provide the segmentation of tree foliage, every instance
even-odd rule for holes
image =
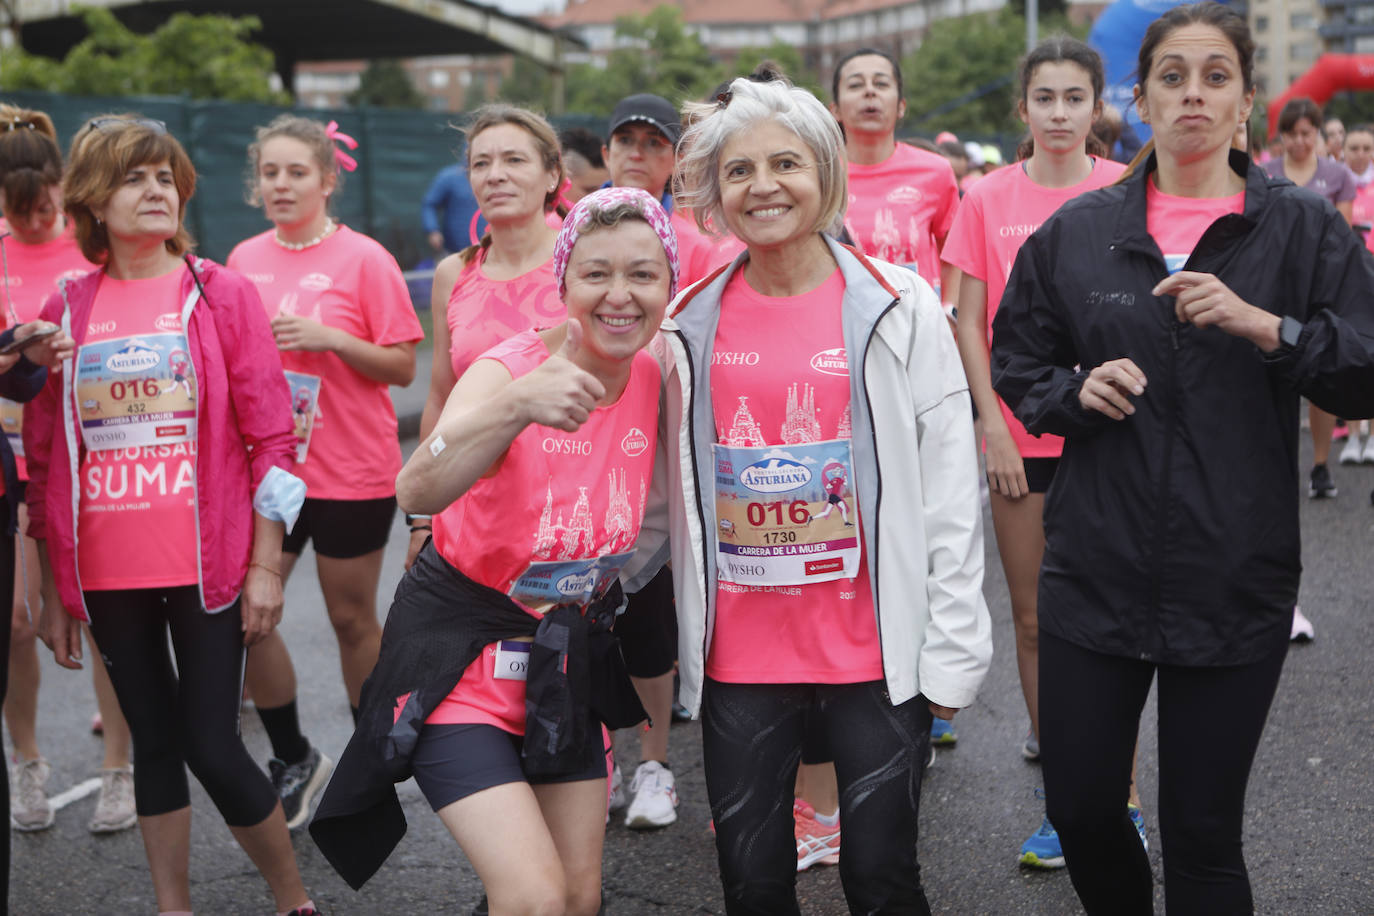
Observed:
[[[1018,63],[1025,51],[1025,20],[1007,6],[997,12],[942,20],[933,24],[918,49],[903,60],[903,75],[908,111],[905,126],[924,131],[950,130],[956,133],[996,133],[1021,131],[1024,127],[1014,113],[1019,90],[1015,80]],[[1039,23],[1042,37],[1062,31],[1082,37],[1085,31],[1071,28],[1065,20],[1043,15]]]
[[[643,16],[620,17],[615,24],[616,47],[607,55],[604,67],[594,63],[576,63],[566,69],[566,109],[571,112],[608,117],[617,101],[629,95],[648,92],[658,94],[675,103],[703,97],[725,77],[726,69],[714,60],[702,41],[686,27],[678,7],[662,5]],[[551,104],[552,81],[538,64],[518,59],[510,76],[501,82],[500,97],[507,101],[543,109]]]
[[[766,60],[777,64],[779,68],[795,86],[806,89],[823,101],[828,100],[828,90],[822,85],[819,75],[806,65],[800,50],[795,46],[776,39],[772,44],[761,48],[746,48],[741,50],[735,61],[735,66],[724,78],[746,75],[754,70],[762,62]]]
[[[9,89],[32,89],[84,95],[185,95],[241,102],[287,103],[290,96],[271,87],[274,62],[272,52],[250,40],[262,24],[257,18],[175,13],[151,34],[137,34],[126,27],[106,8],[87,8],[80,13],[88,34],[59,61],[11,48],[0,55],[0,84]]]
[[[369,105],[374,107],[416,109],[425,107],[425,97],[416,86],[408,73],[398,60],[371,60],[361,75],[359,87],[347,96],[347,103],[353,106]]]

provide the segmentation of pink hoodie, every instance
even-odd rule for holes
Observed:
[[[206,294],[196,301],[185,324],[198,386],[197,528],[200,548],[200,586],[204,606],[213,613],[231,606],[238,596],[248,569],[254,526],[253,494],[273,466],[289,472],[294,463],[295,447],[289,389],[256,287],[239,274],[203,259],[192,259]],[[30,473],[27,495],[30,537],[44,540],[63,607],[75,618],[88,620],[78,574],[76,524],[79,501],[78,474],[85,448],[73,419],[78,415],[71,378],[74,368],[69,359],[62,372],[51,372],[43,391],[25,406],[24,437]],[[80,347],[86,337],[90,315],[104,270],[100,268],[62,285],[44,304],[40,317],[64,325]],[[196,286],[189,273],[184,276],[180,300],[172,307],[180,311]]]

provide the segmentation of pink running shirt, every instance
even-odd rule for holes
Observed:
[[[59,280],[80,276],[95,268],[81,253],[74,237],[74,225],[70,223],[57,239],[38,245],[24,245],[11,236],[2,240],[7,298],[3,305],[4,316],[0,329],[36,320],[45,300],[55,289]],[[22,432],[22,407],[0,398],[0,420],[15,452],[19,480],[28,481],[26,461],[22,454],[22,443],[18,438]],[[4,483],[0,482],[0,493]]]
[[[79,475],[78,568],[82,590],[114,590],[184,586],[199,583],[199,557],[196,509],[196,442],[92,452],[83,447]],[[102,341],[181,330],[181,285],[184,266],[161,277],[122,281],[104,275],[96,294],[83,348]]]
[[[375,240],[341,225],[319,245],[300,251],[287,250],[275,242],[273,229],[240,243],[230,255],[226,265],[248,277],[257,286],[269,318],[288,313],[308,318],[380,346],[423,340],[423,333],[396,260]],[[356,500],[384,498],[395,494],[395,478],[402,464],[397,432],[397,421],[387,385],[358,373],[334,353],[279,350],[283,368],[322,379],[307,457],[293,472],[304,480],[311,499]]]
[[[1188,198],[1169,195],[1158,190],[1152,176],[1147,183],[1147,229],[1161,250],[1169,273],[1176,273],[1183,268],[1198,242],[1212,223],[1225,214],[1232,213],[1238,214],[1244,212],[1244,191],[1222,198]]]
[[[496,344],[524,331],[556,326],[567,318],[566,308],[560,297],[551,259],[519,277],[502,281],[489,279],[482,268],[486,255],[485,249],[461,272],[450,295],[446,318],[450,334],[450,356],[455,378],[461,378],[471,363]]]
[[[635,355],[629,382],[616,403],[598,408],[578,431],[569,433],[538,425],[527,426],[514,440],[494,475],[483,478],[433,520],[434,545],[442,557],[472,579],[508,594],[524,581],[533,564],[607,557],[631,550],[638,535],[653,468],[661,374],[656,361],[646,350]],[[468,668],[453,691],[426,720],[430,724],[489,724],[514,734],[524,734],[524,681],[496,678],[494,666],[499,646],[493,643]],[[516,378],[533,370],[550,357],[540,335],[529,330],[492,348],[481,357],[500,361]],[[538,573],[547,583],[561,573],[550,576],[541,569]],[[532,611],[528,602],[519,602],[537,617],[546,607]]]
[[[951,226],[959,200],[958,186],[950,163],[942,156],[899,142],[893,154],[884,162],[872,165],[849,163],[846,222],[857,248],[867,255],[896,264],[915,265],[919,275],[938,291],[940,285],[939,251]]]
[[[691,214],[675,208],[670,215],[670,222],[677,238],[680,268],[678,290],[684,289],[723,265],[730,263],[747,246],[730,233],[718,239],[702,233]]]
[[[992,322],[1004,294],[1011,268],[1022,243],[1065,202],[1083,193],[1111,184],[1125,170],[1122,164],[1095,157],[1092,172],[1082,183],[1064,188],[1046,188],[1032,181],[1018,162],[993,171],[973,186],[963,199],[942,251],[943,260],[987,284],[987,331],[990,344]],[[1051,435],[1036,437],[1028,433],[999,397],[1002,414],[1021,455],[1028,458],[1058,457],[1063,451],[1063,438]]]
[[[711,367],[712,404],[719,442],[731,445],[782,445],[850,438],[850,379],[847,369],[835,370],[837,359],[845,358],[840,306],[845,290],[839,270],[813,291],[790,298],[767,297],[750,288],[741,269],[732,274],[723,293]],[[719,581],[715,625],[706,661],[706,676],[727,683],[856,683],[881,679],[883,673],[865,542],[858,577],[794,586],[752,586]]]
[[[1358,187],[1352,205],[1352,224],[1374,224],[1374,182]]]

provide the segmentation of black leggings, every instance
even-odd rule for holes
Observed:
[[[851,913],[930,913],[921,884],[916,854],[920,789],[929,742],[931,714],[924,696],[893,707],[882,682],[836,685],[729,684],[707,679],[703,704],[703,755],[727,914],[798,914],[793,803],[794,783],[806,729],[818,730],[834,753],[843,830],[839,871]]]
[[[1169,915],[1251,913],[1254,907],[1242,849],[1244,802],[1249,772],[1288,649],[1286,640],[1266,659],[1246,665],[1219,667],[1167,666],[1094,652],[1042,631],[1039,635],[1040,738],[1047,813],[1060,838],[1073,885],[1088,914],[1152,914],[1153,887],[1149,861],[1125,806],[1139,721],[1153,678],[1158,674],[1159,827],[1162,839],[1166,905]]]
[[[92,631],[133,738],[135,803],[139,816],[155,816],[188,807],[190,800],[185,768],[189,765],[230,827],[254,826],[270,816],[278,798],[266,775],[249,754],[241,741],[239,718],[245,652],[239,602],[216,615],[205,612],[196,586],[168,588],[85,592]],[[176,659],[175,671],[168,650],[168,630]]]

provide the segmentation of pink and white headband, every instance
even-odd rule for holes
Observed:
[[[612,187],[598,190],[581,199],[567,215],[557,238],[553,258],[553,265],[561,297],[566,294],[565,276],[571,253],[578,239],[591,221],[593,208],[603,212],[618,205],[629,204],[642,216],[658,237],[663,245],[670,269],[669,302],[673,299],[678,289],[679,263],[677,240],[668,215],[657,200],[642,189],[627,187]]]

